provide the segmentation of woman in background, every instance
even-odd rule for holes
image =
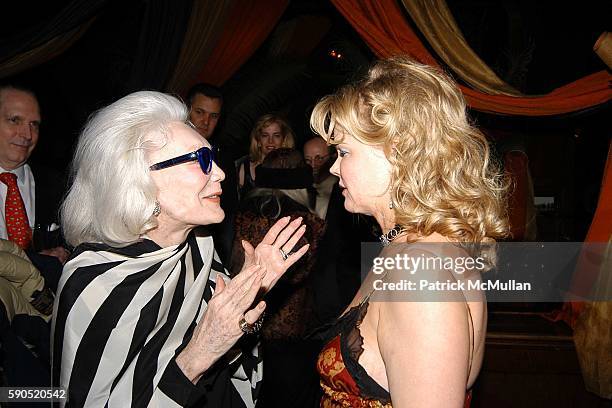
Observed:
[[[241,239],[256,243],[262,240],[270,226],[282,217],[301,218],[306,228],[299,245],[308,243],[310,248],[307,254],[288,271],[266,298],[267,306],[266,318],[262,328],[262,345],[265,364],[265,379],[262,386],[261,407],[314,407],[320,398],[317,374],[315,370],[316,357],[320,348],[320,343],[304,339],[306,332],[312,328],[313,314],[311,274],[317,253],[318,244],[324,229],[324,222],[314,214],[314,192],[312,188],[312,172],[305,162],[300,152],[294,149],[280,148],[269,153],[256,171],[255,188],[244,198],[235,222],[236,234],[233,257],[240,266],[242,250]]]
[[[276,114],[267,114],[260,117],[256,122],[250,134],[250,141],[249,154],[241,158],[236,161],[236,166],[238,178],[240,197],[244,197],[249,190],[255,187],[254,181],[256,177],[255,168],[262,163],[267,154],[274,150],[282,147],[287,148],[295,148],[295,139],[294,132],[286,121]]]

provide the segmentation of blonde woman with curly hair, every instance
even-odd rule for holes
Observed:
[[[240,195],[242,197],[255,186],[255,168],[262,163],[267,154],[274,150],[281,148],[295,148],[295,138],[294,133],[289,125],[283,118],[276,114],[267,114],[260,117],[256,122],[250,134],[250,141],[249,154],[240,158],[236,162],[236,166]]]
[[[393,258],[397,255],[426,256],[435,260],[456,259],[485,254],[467,248],[479,248],[479,244],[491,244],[507,235],[508,228],[505,204],[505,180],[491,159],[487,139],[469,124],[462,95],[453,81],[437,69],[416,63],[404,57],[394,57],[374,64],[361,82],[343,87],[335,94],[325,97],[315,106],[311,119],[311,127],[337,149],[338,157],[330,172],[339,177],[347,211],[373,216],[382,229],[382,244],[399,243],[404,245],[386,246],[379,256]],[[410,275],[396,265],[381,276],[371,272],[364,279],[360,290],[344,314],[319,334],[326,342],[317,364],[324,395],[320,406],[407,407],[459,407],[470,404],[470,390],[479,372],[483,355],[487,320],[485,295],[478,291],[460,291],[449,301],[431,301],[434,297],[417,299],[406,292],[394,301],[371,295],[380,288],[380,282],[406,279]],[[471,267],[464,273],[439,267],[412,271],[414,276],[427,277],[429,281],[454,282],[480,280],[480,273],[494,264],[493,258],[482,258],[484,268]]]

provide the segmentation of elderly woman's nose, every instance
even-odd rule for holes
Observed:
[[[212,171],[211,173],[214,181],[223,181],[225,178],[225,174],[223,170],[216,164],[218,163],[213,162]]]

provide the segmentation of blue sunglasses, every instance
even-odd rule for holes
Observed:
[[[216,155],[215,153],[216,149],[214,148],[203,147],[193,152],[189,153],[154,164],[149,167],[150,170],[154,171],[197,160],[204,174],[209,175],[212,169],[212,165]]]

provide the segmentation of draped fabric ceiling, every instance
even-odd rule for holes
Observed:
[[[9,58],[3,59],[0,63],[0,78],[9,76],[18,73],[24,69],[42,64],[61,54],[75,43],[89,28],[95,19],[93,16],[92,19],[66,32],[50,38],[43,43]]]
[[[81,25],[89,21],[96,16],[102,7],[109,2],[107,0],[72,0],[67,6],[62,9],[55,15],[51,16],[44,21],[5,37],[0,38],[0,63],[44,45],[45,43],[70,31],[78,29]],[[3,17],[8,20],[11,16],[8,14]]]
[[[483,64],[468,47],[457,28],[447,32],[443,25],[436,30],[429,30],[423,33],[434,48],[444,49],[449,65],[457,75],[469,83],[477,83],[492,89],[499,94],[493,95],[467,86],[459,85],[470,107],[480,111],[499,114],[535,116],[555,115],[584,109],[609,101],[612,97],[612,90],[610,86],[612,75],[605,71],[598,72],[556,89],[548,94],[536,96],[511,96],[503,93],[511,92],[507,85],[498,83],[490,77],[491,69],[485,74]],[[376,54],[382,58],[400,54],[408,55],[423,63],[438,66],[438,62],[423,45],[404,17],[396,0],[332,0],[332,2]],[[448,20],[429,18],[430,13],[426,10],[430,2],[414,0],[403,0],[405,4],[410,4],[408,12],[418,10],[413,17],[424,25],[434,26],[444,24],[451,24]],[[445,49],[445,44],[462,44],[454,51]],[[435,36],[445,34],[439,38]]]
[[[198,74],[188,85],[198,82],[205,82],[220,86],[236,72],[256,50],[268,36],[283,13],[288,4],[288,0],[252,0],[233,7],[212,52],[203,65],[198,66]]]
[[[276,25],[288,4],[288,0],[256,0],[249,2],[234,0],[181,0],[169,3],[165,0],[152,0],[145,3],[137,53],[125,85],[125,93],[145,88],[162,90],[182,94],[195,82],[204,81],[219,85],[233,75],[236,71],[258,48]],[[73,0],[65,8],[45,22],[8,38],[0,39],[0,79],[16,74],[43,63],[63,53],[87,32],[107,0]]]
[[[56,14],[45,21],[0,39],[0,78],[18,73],[26,69],[43,63],[62,53],[76,42],[87,30],[91,25],[100,9],[109,1],[105,0],[93,0],[89,1],[79,0],[74,0]],[[8,14],[5,18],[9,18]]]
[[[498,77],[472,50],[463,36],[444,0],[332,0],[332,2],[379,57],[406,54],[423,63],[439,65],[417,36],[404,16],[398,1],[403,5],[431,46],[448,67],[469,86],[460,86],[468,103],[474,109],[495,114],[538,116],[562,114],[583,109],[609,101],[612,96],[610,85],[612,75],[605,71],[594,73],[557,89],[545,95],[529,96],[521,94]],[[223,0],[181,1],[169,8],[164,0],[152,0],[147,3],[147,23],[141,34],[140,49],[144,48],[135,65],[145,71],[148,79],[140,82],[131,74],[129,90],[145,87],[183,93],[192,83],[202,80],[220,85],[235,72],[261,44],[276,24],[288,4],[288,0],[257,0],[247,3],[236,0]],[[16,35],[0,40],[0,77],[6,77],[46,61],[61,53],[82,36],[107,0],[73,0],[59,13],[47,21]],[[163,30],[161,22],[164,18],[182,22],[187,11],[191,13],[187,27]],[[157,54],[175,49],[177,42],[182,44],[173,64],[161,63]],[[154,41],[146,40],[156,33],[155,27],[164,36]]]
[[[193,2],[193,8],[187,31],[183,40],[183,45],[177,62],[166,88],[173,93],[183,94],[191,84],[199,68],[206,62],[219,38],[221,32],[227,25],[227,20],[232,4],[232,0],[203,0]]]
[[[445,0],[402,0],[402,4],[409,13],[419,30],[425,37],[438,56],[464,81],[476,89],[488,94],[494,95],[499,94],[515,96],[523,96],[520,92],[499,78],[480,58],[469,46],[450,11]]]

